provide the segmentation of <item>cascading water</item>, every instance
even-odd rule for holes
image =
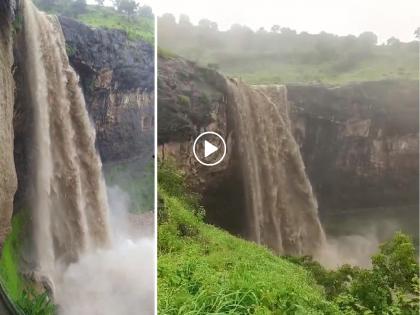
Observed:
[[[109,243],[108,210],[105,185],[102,175],[101,162],[95,148],[95,131],[90,122],[81,88],[78,85],[78,77],[69,64],[65,42],[58,19],[38,11],[30,0],[25,0],[23,4],[25,47],[25,70],[29,91],[29,98],[34,114],[34,190],[34,236],[38,269],[36,273],[55,281],[58,265],[66,265],[77,260],[82,253],[105,246]]]
[[[76,74],[70,65],[66,52],[66,44],[58,19],[37,10],[30,0],[22,1],[24,20],[24,49],[21,53],[24,63],[25,82],[28,90],[26,100],[33,113],[33,134],[30,143],[33,152],[31,160],[33,183],[33,224],[36,265],[33,275],[36,280],[50,287],[61,315],[90,315],[94,314],[109,315],[123,314],[128,315],[152,314],[154,309],[155,245],[153,240],[128,233],[120,222],[127,222],[127,209],[120,200],[115,203],[115,196],[110,195],[112,208],[108,206],[106,185],[103,179],[101,160],[95,149],[95,131],[89,119],[83,94]],[[116,207],[120,207],[117,218],[108,211],[116,212]]]
[[[306,254],[314,254],[325,244],[325,235],[318,216],[317,203],[307,176],[299,148],[291,132],[286,90],[284,86],[251,87],[239,81],[233,80],[227,80],[228,92],[228,100],[232,113],[234,123],[238,149],[241,157],[241,163],[246,191],[249,238],[257,243],[266,245],[278,253],[299,255]]]

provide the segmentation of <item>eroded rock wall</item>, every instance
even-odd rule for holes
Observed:
[[[339,87],[307,86],[288,86],[288,96],[292,112],[292,120],[295,137],[299,143],[308,173],[315,190],[322,212],[332,212],[350,209],[417,205],[419,188],[418,181],[419,167],[418,163],[419,151],[418,119],[419,115],[418,100],[419,93],[417,81],[379,81],[355,84]]]
[[[90,115],[94,122],[97,133],[97,145],[103,161],[110,162],[125,160],[142,156],[152,157],[154,150],[154,50],[151,45],[140,40],[134,41],[130,40],[124,32],[117,30],[109,30],[92,28],[66,17],[60,17],[60,22],[65,36],[68,56],[72,65],[79,75]]]
[[[233,123],[227,102],[227,88],[224,77],[215,71],[198,66],[194,63],[180,58],[163,57],[159,58],[158,78],[158,128],[159,158],[174,161],[178,167],[185,171],[189,183],[192,189],[202,194],[202,202],[207,210],[206,221],[221,226],[234,234],[246,235],[246,222],[244,192],[239,152],[233,137]],[[200,133],[208,130],[215,131],[226,139],[228,150],[223,162],[213,167],[207,167],[198,163],[192,153],[193,142]]]
[[[12,49],[13,43],[13,30],[12,21],[14,18],[15,2],[6,0],[0,2],[0,249],[6,236],[10,229],[11,218],[13,210],[13,198],[17,187],[17,183],[13,153],[14,134],[13,129],[14,105],[14,91],[15,87],[14,83],[12,70],[13,62],[13,53]]]

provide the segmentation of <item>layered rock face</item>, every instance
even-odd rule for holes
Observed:
[[[379,81],[355,84],[339,87],[311,86],[287,86],[292,129],[295,138],[300,148],[307,172],[317,198],[321,215],[332,212],[337,213],[343,210],[401,206],[418,205],[418,82],[408,81]],[[243,176],[240,167],[240,156],[232,122],[231,106],[227,100],[227,90],[222,76],[211,70],[198,67],[194,64],[178,58],[160,58],[159,63],[159,102],[158,106],[160,157],[174,159],[187,174],[192,188],[202,194],[207,213],[207,220],[237,234],[245,234],[245,225]],[[228,149],[224,162],[214,167],[203,167],[196,162],[192,154],[192,144],[196,136],[204,130],[214,130],[226,138]],[[206,94],[210,100],[210,107],[197,96]],[[199,112],[202,119],[196,119]],[[187,102],[183,96],[188,96]]]
[[[72,65],[79,75],[89,112],[97,130],[97,145],[103,161],[106,162],[123,160],[145,155],[152,157],[154,150],[153,136],[154,120],[154,51],[152,46],[142,41],[130,41],[124,32],[117,30],[94,29],[71,19],[64,17],[59,18],[66,41],[67,51]]]
[[[159,154],[160,158],[174,161],[178,167],[184,170],[192,189],[200,193],[203,197],[202,201],[207,210],[206,217],[207,221],[225,228],[233,233],[243,235],[247,235],[246,216],[244,212],[247,203],[243,197],[245,193],[242,181],[242,175],[239,152],[233,138],[233,122],[227,104],[227,89],[225,78],[215,71],[199,67],[192,62],[179,58],[171,58],[161,57],[159,61],[158,76],[158,134]],[[226,141],[228,149],[224,160],[219,164],[213,167],[204,167],[196,161],[192,153],[193,142],[198,135],[205,130],[210,130],[219,133]]]
[[[331,88],[319,86],[288,86],[288,97],[293,112],[292,119],[295,137],[300,145],[307,170],[323,212],[332,212],[349,209],[417,205],[419,188],[418,182],[419,122],[418,94],[419,96],[418,81],[381,81],[354,84],[337,88]]]
[[[13,210],[13,199],[17,184],[14,160],[13,156],[14,140],[13,122],[14,114],[14,90],[15,88],[12,71],[12,66],[14,61],[12,47],[13,43],[12,38],[12,21],[14,17],[15,1],[6,1],[0,2],[0,248],[10,228],[10,223]]]

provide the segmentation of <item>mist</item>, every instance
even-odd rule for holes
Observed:
[[[61,282],[56,284],[55,300],[59,307],[59,315],[113,315],[117,314],[134,315],[153,314],[154,310],[155,262],[155,243],[150,236],[146,237],[140,233],[130,233],[129,215],[128,211],[130,203],[129,195],[117,186],[107,188],[110,211],[110,220],[112,232],[112,245],[110,249],[96,251],[82,256],[79,261],[71,265],[64,271]]]
[[[354,222],[355,226],[352,233],[345,233],[336,235],[327,233],[327,238],[326,242],[319,252],[313,257],[325,267],[331,269],[335,269],[345,264],[367,268],[371,268],[371,256],[378,252],[380,245],[391,238],[395,232],[403,230],[407,231],[403,223],[389,218],[376,218],[375,222],[364,221]]]

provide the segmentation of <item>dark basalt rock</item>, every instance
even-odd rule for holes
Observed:
[[[105,69],[110,69],[114,71],[112,82],[112,86],[122,91],[135,89],[139,88],[143,91],[153,91],[154,83],[154,50],[151,45],[141,40],[133,41],[129,40],[126,33],[120,30],[110,30],[97,28],[93,28],[67,17],[60,16],[59,19],[66,41],[69,56],[73,66],[78,70],[82,67],[82,74],[86,67],[95,72]]]
[[[400,206],[418,204],[419,193],[418,176],[419,171],[418,158],[419,145],[418,141],[419,115],[418,101],[419,90],[417,81],[377,81],[352,84],[341,87],[311,86],[288,86],[288,96],[291,106],[295,137],[299,143],[308,173],[317,196],[322,211],[327,212],[350,209]]]
[[[136,41],[130,41],[124,31],[91,28],[70,18],[60,16],[59,20],[66,40],[67,51],[71,64],[79,74],[89,112],[95,125],[97,133],[97,146],[104,162],[125,160],[141,156],[152,157],[154,150],[153,132],[154,120],[154,50],[152,46],[140,40]]]

